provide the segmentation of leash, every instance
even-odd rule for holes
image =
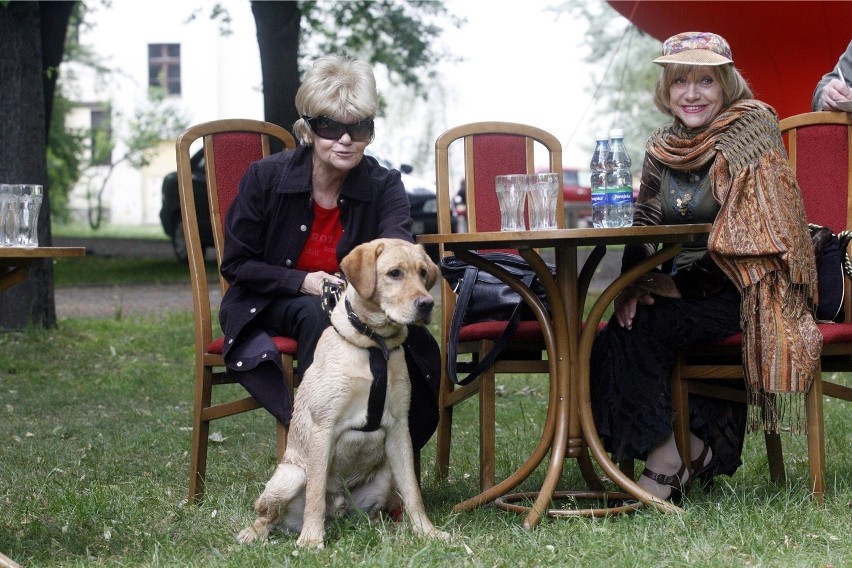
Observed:
[[[361,321],[354,312],[348,299],[344,299],[348,320],[355,330],[375,342],[379,347],[368,347],[370,372],[373,378],[370,387],[367,409],[367,421],[364,426],[354,430],[366,432],[376,431],[380,426],[386,399],[387,389],[387,366],[390,353],[383,338]],[[327,316],[330,316],[331,312],[337,304],[343,291],[341,287],[325,279],[322,289],[322,307]],[[339,330],[335,329],[338,334],[342,336]]]

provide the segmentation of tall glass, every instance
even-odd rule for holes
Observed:
[[[18,243],[19,225],[18,206],[21,194],[21,189],[20,185],[12,184],[0,184],[0,246],[16,246]]]
[[[528,184],[528,176],[524,174],[514,174],[512,175],[499,175],[495,177],[496,190],[501,216],[501,231],[525,231],[524,209]]]
[[[17,214],[19,222],[19,227],[17,239],[18,245],[24,247],[38,247],[38,218],[43,196],[43,189],[42,185],[34,184],[20,184],[20,196],[17,207]]]
[[[556,217],[558,194],[560,190],[558,173],[541,173],[539,174],[530,174],[527,196],[531,230],[545,230],[557,228]]]

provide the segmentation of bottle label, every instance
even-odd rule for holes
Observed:
[[[619,204],[627,202],[632,202],[633,196],[632,188],[629,186],[612,187],[609,193],[609,200],[611,204]]]
[[[603,207],[607,200],[607,193],[600,191],[593,191],[591,194],[591,203],[593,207],[599,206]]]

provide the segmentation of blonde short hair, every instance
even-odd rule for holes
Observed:
[[[723,93],[723,108],[727,108],[732,103],[741,99],[753,98],[753,95],[745,79],[732,63],[710,67],[711,72],[715,74],[715,80],[719,82]],[[655,86],[654,97],[654,103],[661,112],[669,116],[674,116],[670,103],[670,90],[675,81],[681,78],[690,76],[698,67],[694,65],[671,63],[664,65]]]
[[[365,62],[335,54],[317,59],[305,75],[296,95],[295,104],[299,115],[312,117],[323,116],[342,122],[354,122],[375,117],[378,110],[378,96],[374,74],[371,66]],[[312,145],[314,135],[306,120],[300,118],[293,124],[293,133],[306,145]]]

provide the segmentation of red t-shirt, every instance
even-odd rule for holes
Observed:
[[[298,259],[296,268],[307,272],[324,271],[331,274],[339,270],[336,254],[336,248],[342,236],[343,228],[340,219],[340,208],[326,209],[313,202],[314,219],[310,235]]]

